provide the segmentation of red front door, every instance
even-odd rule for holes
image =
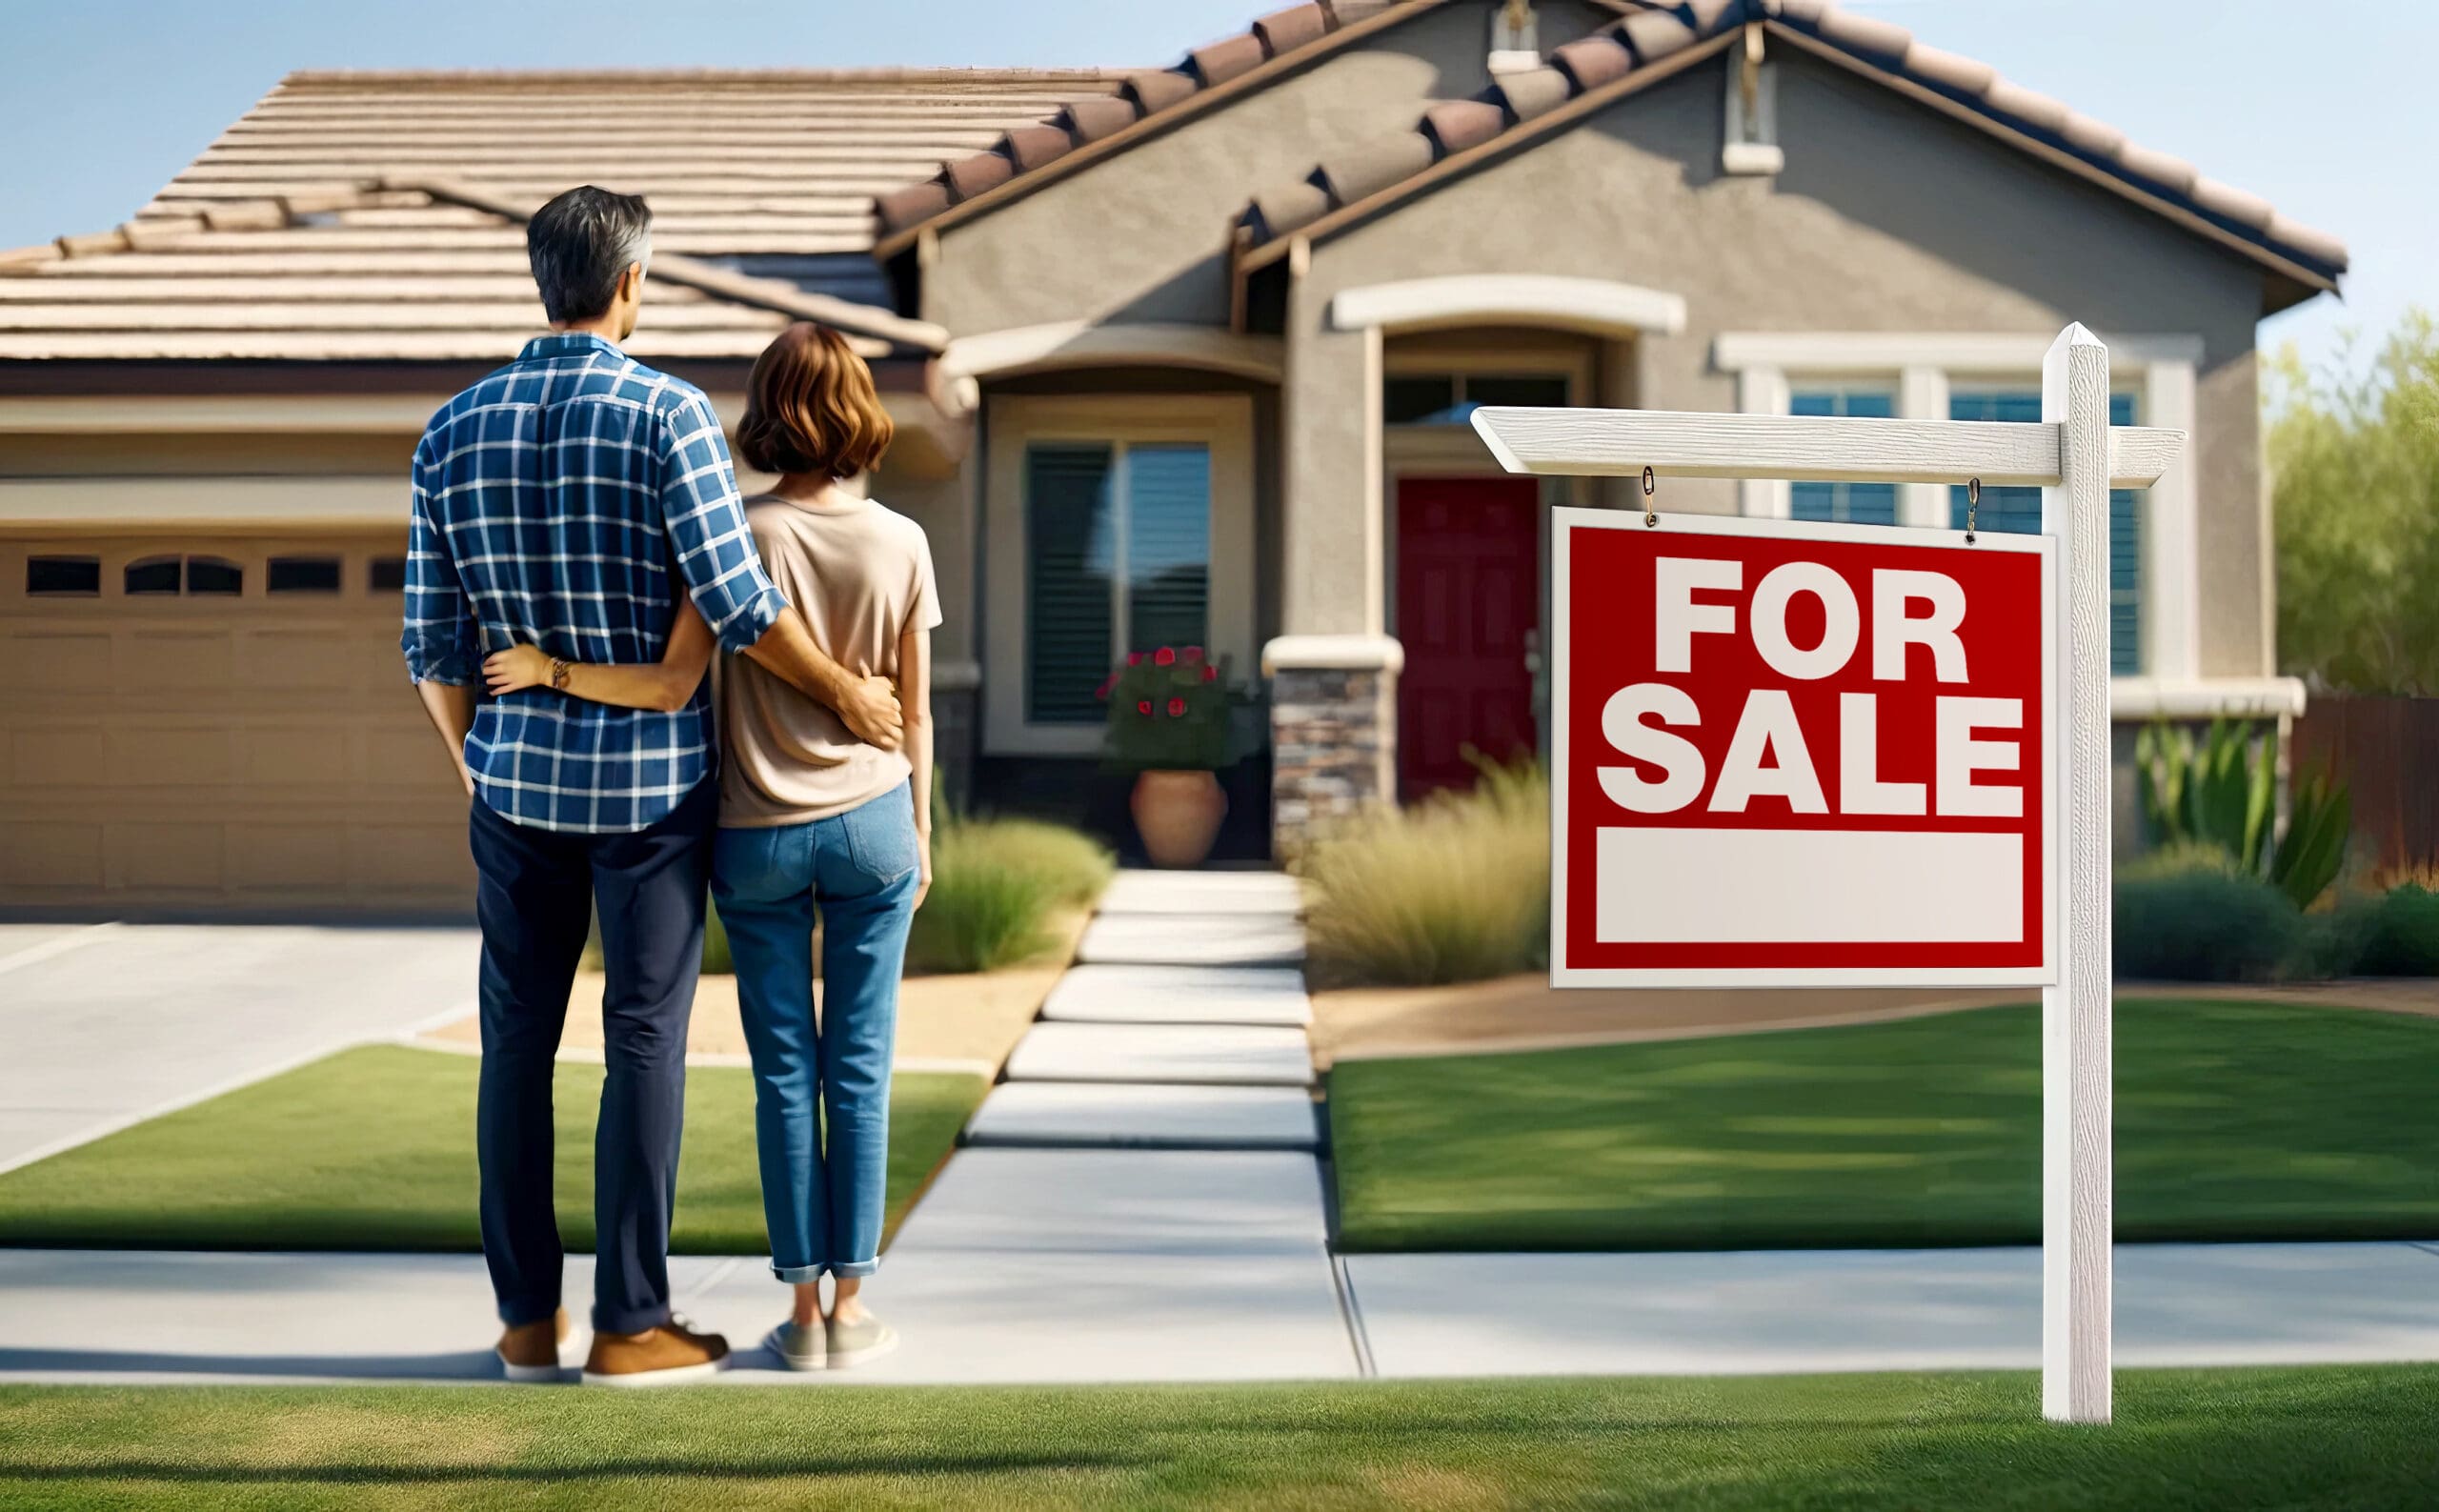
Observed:
[[[1543,529],[1537,480],[1528,478],[1401,479],[1397,492],[1397,633],[1406,658],[1400,681],[1398,743],[1401,795],[1409,799],[1439,789],[1470,787],[1478,775],[1464,756],[1468,747],[1502,762],[1537,752],[1530,655],[1534,651],[1540,606],[1539,541]]]

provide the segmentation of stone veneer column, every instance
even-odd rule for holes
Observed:
[[[1293,860],[1317,831],[1395,796],[1396,680],[1402,664],[1401,647],[1394,638],[1380,635],[1282,635],[1264,647],[1263,671],[1269,679],[1272,730],[1274,855],[1282,861]]]

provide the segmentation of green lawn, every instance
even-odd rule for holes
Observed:
[[[476,1250],[475,1058],[395,1045],[354,1049],[0,1176],[0,1245],[258,1249]],[[755,1147],[752,1074],[740,1067],[700,1067],[690,1070],[673,1249],[682,1253],[767,1253]],[[888,1219],[893,1230],[916,1192],[950,1151],[957,1134],[988,1087],[982,1077],[903,1073],[894,1082]],[[556,1068],[557,1187],[561,1230],[572,1252],[593,1247],[592,1151],[602,1068],[565,1062]]]
[[[1709,1249],[2034,1243],[2040,1238],[2040,1061],[2037,1007],[2006,1007],[1862,1026],[1490,1056],[1341,1062],[1330,1076],[1329,1101],[1343,1246],[1355,1250]],[[2439,1237],[2438,1019],[2362,1011],[2174,1001],[2121,1001],[2116,1014],[2116,1233],[2127,1240],[2413,1238]]]
[[[2101,1430],[2041,1423],[2032,1376],[1990,1374],[1070,1389],[716,1388],[642,1393],[406,1387],[327,1389],[0,1388],[0,1502],[13,1507],[252,1508],[597,1507],[1318,1508],[1397,1507],[1938,1508],[2041,1512],[2065,1507],[2166,1512],[2429,1506],[2439,1484],[2439,1366],[2119,1373],[2117,1423]]]

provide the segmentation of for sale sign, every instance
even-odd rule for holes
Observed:
[[[1554,510],[1554,784],[1552,978],[1557,986],[2043,985],[2053,981],[2054,568],[2048,537],[1778,520],[1672,515],[1648,528],[1642,513]]]

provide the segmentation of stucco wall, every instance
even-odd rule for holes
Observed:
[[[941,234],[938,259],[923,275],[921,315],[961,335],[1072,319],[1225,324],[1229,299],[1224,256],[1231,222],[1256,193],[1300,177],[1325,157],[1414,125],[1430,102],[1470,95],[1487,86],[1488,5],[1460,0],[1387,29],[1285,80],[1253,91]],[[1541,41],[1546,50],[1617,18],[1615,13],[1572,0],[1541,6]]]
[[[1352,385],[1360,381],[1362,336],[1327,329],[1328,301],[1339,290],[1387,280],[1457,272],[1522,272],[1606,277],[1682,294],[1688,305],[1686,331],[1636,342],[1635,386],[1644,408],[1724,411],[1736,408],[1735,378],[1710,363],[1719,333],[1826,331],[2053,333],[2071,318],[2105,333],[2194,333],[2204,341],[2195,423],[2201,525],[2202,669],[2207,675],[2263,673],[2262,496],[2252,345],[2261,294],[2257,269],[2153,215],[1869,84],[1806,60],[1781,58],[1776,89],[1786,170],[1774,181],[1720,175],[1717,166],[1725,65],[1698,70],[1318,246],[1289,299],[1289,632],[1359,630],[1366,588],[1347,567],[1361,539],[1365,437]],[[1664,508],[1732,512],[1732,483],[1674,479],[1663,486]]]

